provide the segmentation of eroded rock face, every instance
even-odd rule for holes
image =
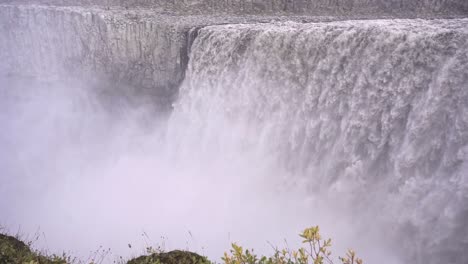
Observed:
[[[2,51],[0,71],[4,74],[18,74],[46,79],[61,79],[71,77],[90,80],[110,80],[115,84],[125,85],[141,92],[160,97],[171,97],[182,79],[187,55],[180,49],[186,49],[185,33],[186,25],[174,23],[174,19],[169,18],[159,19],[146,19],[127,13],[107,12],[99,9],[35,7],[27,6],[1,6],[0,15],[2,27],[0,45]]]
[[[354,13],[367,14],[371,13],[396,15],[400,13],[464,13],[468,12],[468,3],[463,0],[173,0],[169,1],[165,0],[13,0],[3,0],[4,3],[36,3],[56,5],[93,5],[112,6],[162,8],[186,12],[202,12],[206,13],[213,12],[238,12],[254,14],[263,13],[282,12],[312,14],[345,14],[350,12]]]

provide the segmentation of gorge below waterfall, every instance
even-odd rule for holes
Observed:
[[[468,4],[464,0],[438,1],[240,1],[133,1],[126,6],[118,1],[70,2],[52,1],[0,1],[0,227],[10,233],[16,232],[38,238],[35,247],[53,252],[66,251],[85,258],[97,249],[110,248],[109,263],[119,256],[132,256],[149,246],[188,249],[216,259],[235,241],[264,253],[271,251],[271,245],[296,245],[296,234],[306,226],[320,225],[325,236],[334,238],[334,252],[339,253],[353,247],[367,263],[441,263],[468,264],[468,68]]]

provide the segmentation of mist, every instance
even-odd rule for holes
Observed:
[[[2,81],[0,150],[2,177],[0,209],[2,213],[1,226],[10,232],[34,241],[34,248],[52,253],[67,252],[82,259],[96,256],[96,251],[110,249],[110,253],[106,253],[105,264],[121,257],[126,258],[144,253],[146,247],[169,249],[187,249],[202,253],[216,260],[236,241],[259,252],[272,253],[271,245],[297,245],[299,241],[297,234],[305,227],[320,224],[325,234],[336,239],[335,251],[343,252],[352,245],[369,259],[385,248],[366,249],[371,240],[361,238],[367,235],[353,230],[351,222],[337,213],[327,201],[307,198],[307,188],[287,180],[288,173],[275,166],[274,158],[247,146],[235,147],[245,135],[237,135],[235,130],[225,142],[211,142],[204,147],[192,148],[180,139],[166,134],[185,125],[174,122],[163,114],[154,112],[151,107],[136,107],[124,102],[112,107],[96,91],[77,81],[61,82],[45,82],[12,78]]]

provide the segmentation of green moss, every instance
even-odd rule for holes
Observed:
[[[148,256],[142,256],[129,261],[127,264],[207,264],[212,263],[205,258],[195,253],[184,251],[175,250],[170,252],[164,253],[158,253],[152,254]]]
[[[68,262],[60,257],[55,256],[51,257],[46,257],[39,254],[31,250],[30,247],[23,242],[11,236],[0,234],[0,264],[8,264],[13,263],[24,264],[65,264]]]

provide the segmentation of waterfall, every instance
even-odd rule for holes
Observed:
[[[468,19],[438,19],[434,20],[379,20],[318,23],[281,23],[208,26],[199,30],[191,49],[188,69],[169,123],[168,139],[174,152],[183,158],[203,156],[213,159],[223,159],[249,170],[265,169],[262,179],[274,193],[293,191],[300,187],[305,190],[309,199],[345,211],[341,215],[359,231],[375,228],[381,236],[396,243],[409,263],[462,263],[467,260],[468,231]],[[259,180],[250,174],[246,182]],[[239,165],[238,159],[250,160]]]
[[[41,231],[44,235],[33,248],[56,253],[73,250],[82,260],[102,245],[111,248],[112,254],[125,257],[140,255],[143,248],[165,244],[165,250],[186,249],[204,254],[216,262],[234,241],[261,254],[271,254],[269,243],[282,248],[284,237],[292,247],[299,246],[297,231],[312,225],[320,225],[324,238],[332,237],[335,257],[352,247],[366,263],[466,264],[468,257],[468,47],[468,1],[464,0],[224,0],[150,0],[114,1],[0,0],[0,161],[0,232],[30,234]]]

